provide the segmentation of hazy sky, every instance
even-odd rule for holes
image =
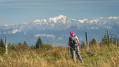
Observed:
[[[41,19],[47,19],[51,17],[59,16],[60,15],[64,15],[70,18],[81,19],[86,18],[103,17],[115,16],[119,16],[119,0],[0,0],[0,25],[7,24],[19,24],[27,22],[28,23],[34,21],[32,20]]]

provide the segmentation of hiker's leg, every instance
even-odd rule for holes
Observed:
[[[73,58],[73,52],[72,48],[70,48],[71,56],[72,54],[72,60]]]
[[[79,48],[77,48],[76,52],[77,56],[81,62],[83,62],[82,58],[79,52]]]
[[[72,57],[72,58],[74,61],[75,62],[76,61],[75,52],[71,47],[70,49]]]

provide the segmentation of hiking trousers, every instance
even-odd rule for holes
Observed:
[[[70,53],[71,51],[72,58],[74,61],[75,63],[76,61],[75,52],[76,52],[78,59],[82,62],[83,62],[82,58],[79,52],[79,48],[78,47],[75,51],[73,48],[70,48]]]

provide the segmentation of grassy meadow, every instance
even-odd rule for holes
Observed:
[[[38,49],[35,49],[34,46],[31,46],[29,47],[25,45],[9,45],[8,48],[9,46],[9,51],[7,55],[1,53],[0,58],[0,67],[119,67],[119,47],[117,47],[113,45],[107,46],[108,45],[103,45],[93,46],[89,48],[82,48],[80,49],[80,53],[84,62],[85,63],[81,63],[77,58],[76,62],[72,62],[74,61],[72,60],[70,52],[68,47],[59,46],[55,46],[47,44],[44,45]]]

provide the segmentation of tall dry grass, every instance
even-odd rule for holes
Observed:
[[[3,54],[3,55],[0,56],[0,67],[119,67],[119,47],[113,46],[96,46],[86,49],[88,48],[80,49],[80,53],[83,59],[84,63],[79,63],[81,62],[77,59],[76,63],[75,64],[71,58],[71,56],[70,52],[67,47],[57,46],[55,47],[47,48],[43,47],[45,48],[34,49],[20,50],[10,50],[8,55]]]

